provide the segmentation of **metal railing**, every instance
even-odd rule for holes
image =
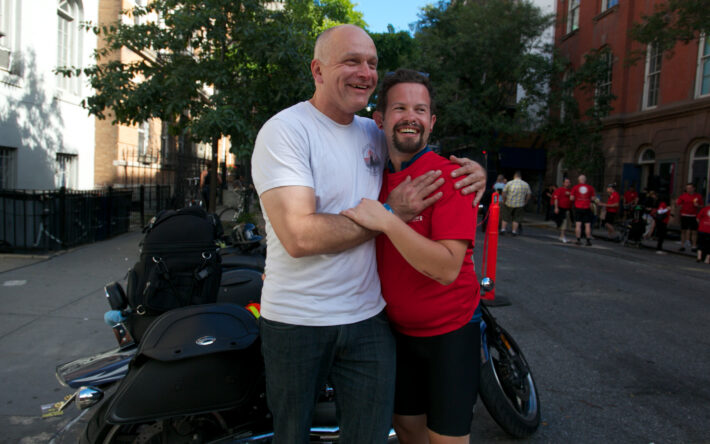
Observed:
[[[63,189],[48,191],[24,190],[0,190],[0,250],[7,252],[45,252],[64,249],[109,238],[128,231],[130,227],[130,215],[133,190],[117,190],[110,187],[105,189],[86,191],[75,191]]]

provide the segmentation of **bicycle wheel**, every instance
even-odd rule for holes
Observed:
[[[240,213],[237,208],[231,207],[227,207],[218,213],[219,220],[224,224],[227,223],[231,225],[235,225],[237,223],[237,219]]]

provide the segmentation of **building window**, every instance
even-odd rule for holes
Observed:
[[[708,39],[706,35],[702,35],[699,42],[699,47],[698,64],[696,80],[696,97],[706,96],[710,94],[710,39]]]
[[[567,19],[566,29],[567,33],[577,30],[579,27],[579,18],[580,0],[569,0],[568,12]]]
[[[141,25],[146,23],[146,15],[144,14],[133,14],[134,24],[135,25]],[[142,10],[146,7],[147,1],[148,0],[135,0],[135,7],[139,8]]]
[[[602,0],[602,5],[601,12],[603,12],[617,5],[618,5],[618,0]]]
[[[688,182],[693,183],[696,187],[697,192],[701,194],[704,197],[705,203],[710,203],[710,195],[708,187],[708,182],[710,179],[710,143],[704,142],[696,146],[692,152],[690,165],[689,178]]]
[[[649,45],[647,51],[645,74],[643,108],[652,108],[658,105],[660,85],[660,78],[663,52],[659,48],[658,44],[654,43]]]
[[[150,134],[150,126],[148,121],[141,123],[138,127],[138,131],[137,152],[139,159],[145,157],[148,153]]]
[[[57,67],[69,67],[82,68],[82,40],[83,32],[78,28],[83,18],[83,12],[80,0],[59,0],[57,10],[58,23],[57,34]],[[79,76],[69,78],[58,74],[58,88],[77,95],[81,95],[81,82]]]
[[[16,160],[17,150],[14,148],[4,147],[0,147],[0,189],[14,189],[16,186]]]
[[[15,0],[0,0],[0,69],[8,71],[12,70],[13,57],[13,53],[16,49],[15,37],[18,20]]]
[[[648,188],[651,186],[655,173],[656,161],[655,156],[655,152],[650,148],[645,148],[639,157],[638,163],[641,167],[641,180],[640,184],[642,188]]]
[[[61,153],[57,153],[56,157],[57,167],[56,186],[57,188],[64,187],[69,189],[77,187],[77,162],[78,156],[75,154]]]
[[[601,59],[606,68],[605,72],[602,78],[598,80],[595,89],[595,105],[599,105],[597,98],[604,97],[608,104],[612,90],[612,74],[614,57],[612,52],[610,50],[606,50],[601,55]]]

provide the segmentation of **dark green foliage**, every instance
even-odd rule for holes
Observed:
[[[144,7],[123,12],[127,16],[145,16],[145,24],[135,25],[129,20],[100,27],[90,23],[84,26],[99,35],[108,45],[95,53],[96,64],[83,70],[96,93],[82,101],[89,113],[101,118],[111,117],[114,123],[135,124],[151,118],[159,118],[168,123],[173,134],[186,132],[195,142],[212,142],[220,136],[230,136],[233,152],[241,159],[250,156],[256,134],[263,123],[276,112],[309,97],[314,89],[309,67],[315,38],[321,30],[338,23],[362,20],[348,0],[289,0],[281,11],[265,7],[269,2],[262,0],[154,0]],[[120,63],[113,54],[125,47],[139,55],[139,60],[133,63]],[[76,68],[61,67],[57,70],[65,75],[76,75]]]
[[[655,10],[652,14],[643,16],[642,22],[633,24],[629,32],[633,39],[645,44],[655,43],[659,44],[660,49],[664,51],[670,51],[678,41],[686,44],[698,38],[699,34],[706,31],[710,25],[710,3],[706,0],[668,0],[657,5]]]

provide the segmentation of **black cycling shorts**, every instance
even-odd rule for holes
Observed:
[[[437,433],[448,436],[464,436],[470,433],[474,405],[477,397],[480,368],[480,322],[471,322],[457,330],[441,335],[430,337],[416,337],[395,333],[397,344],[397,364],[394,413],[400,415],[416,415],[427,414],[427,427]]]
[[[607,224],[613,225],[615,221],[617,213],[613,213],[607,212],[605,216],[604,223]]]
[[[588,223],[592,223],[593,219],[593,213],[590,209],[575,208],[574,213],[575,222],[579,222],[584,224]]]
[[[698,228],[698,224],[697,220],[695,216],[689,216],[681,215],[681,230],[697,230]]]

